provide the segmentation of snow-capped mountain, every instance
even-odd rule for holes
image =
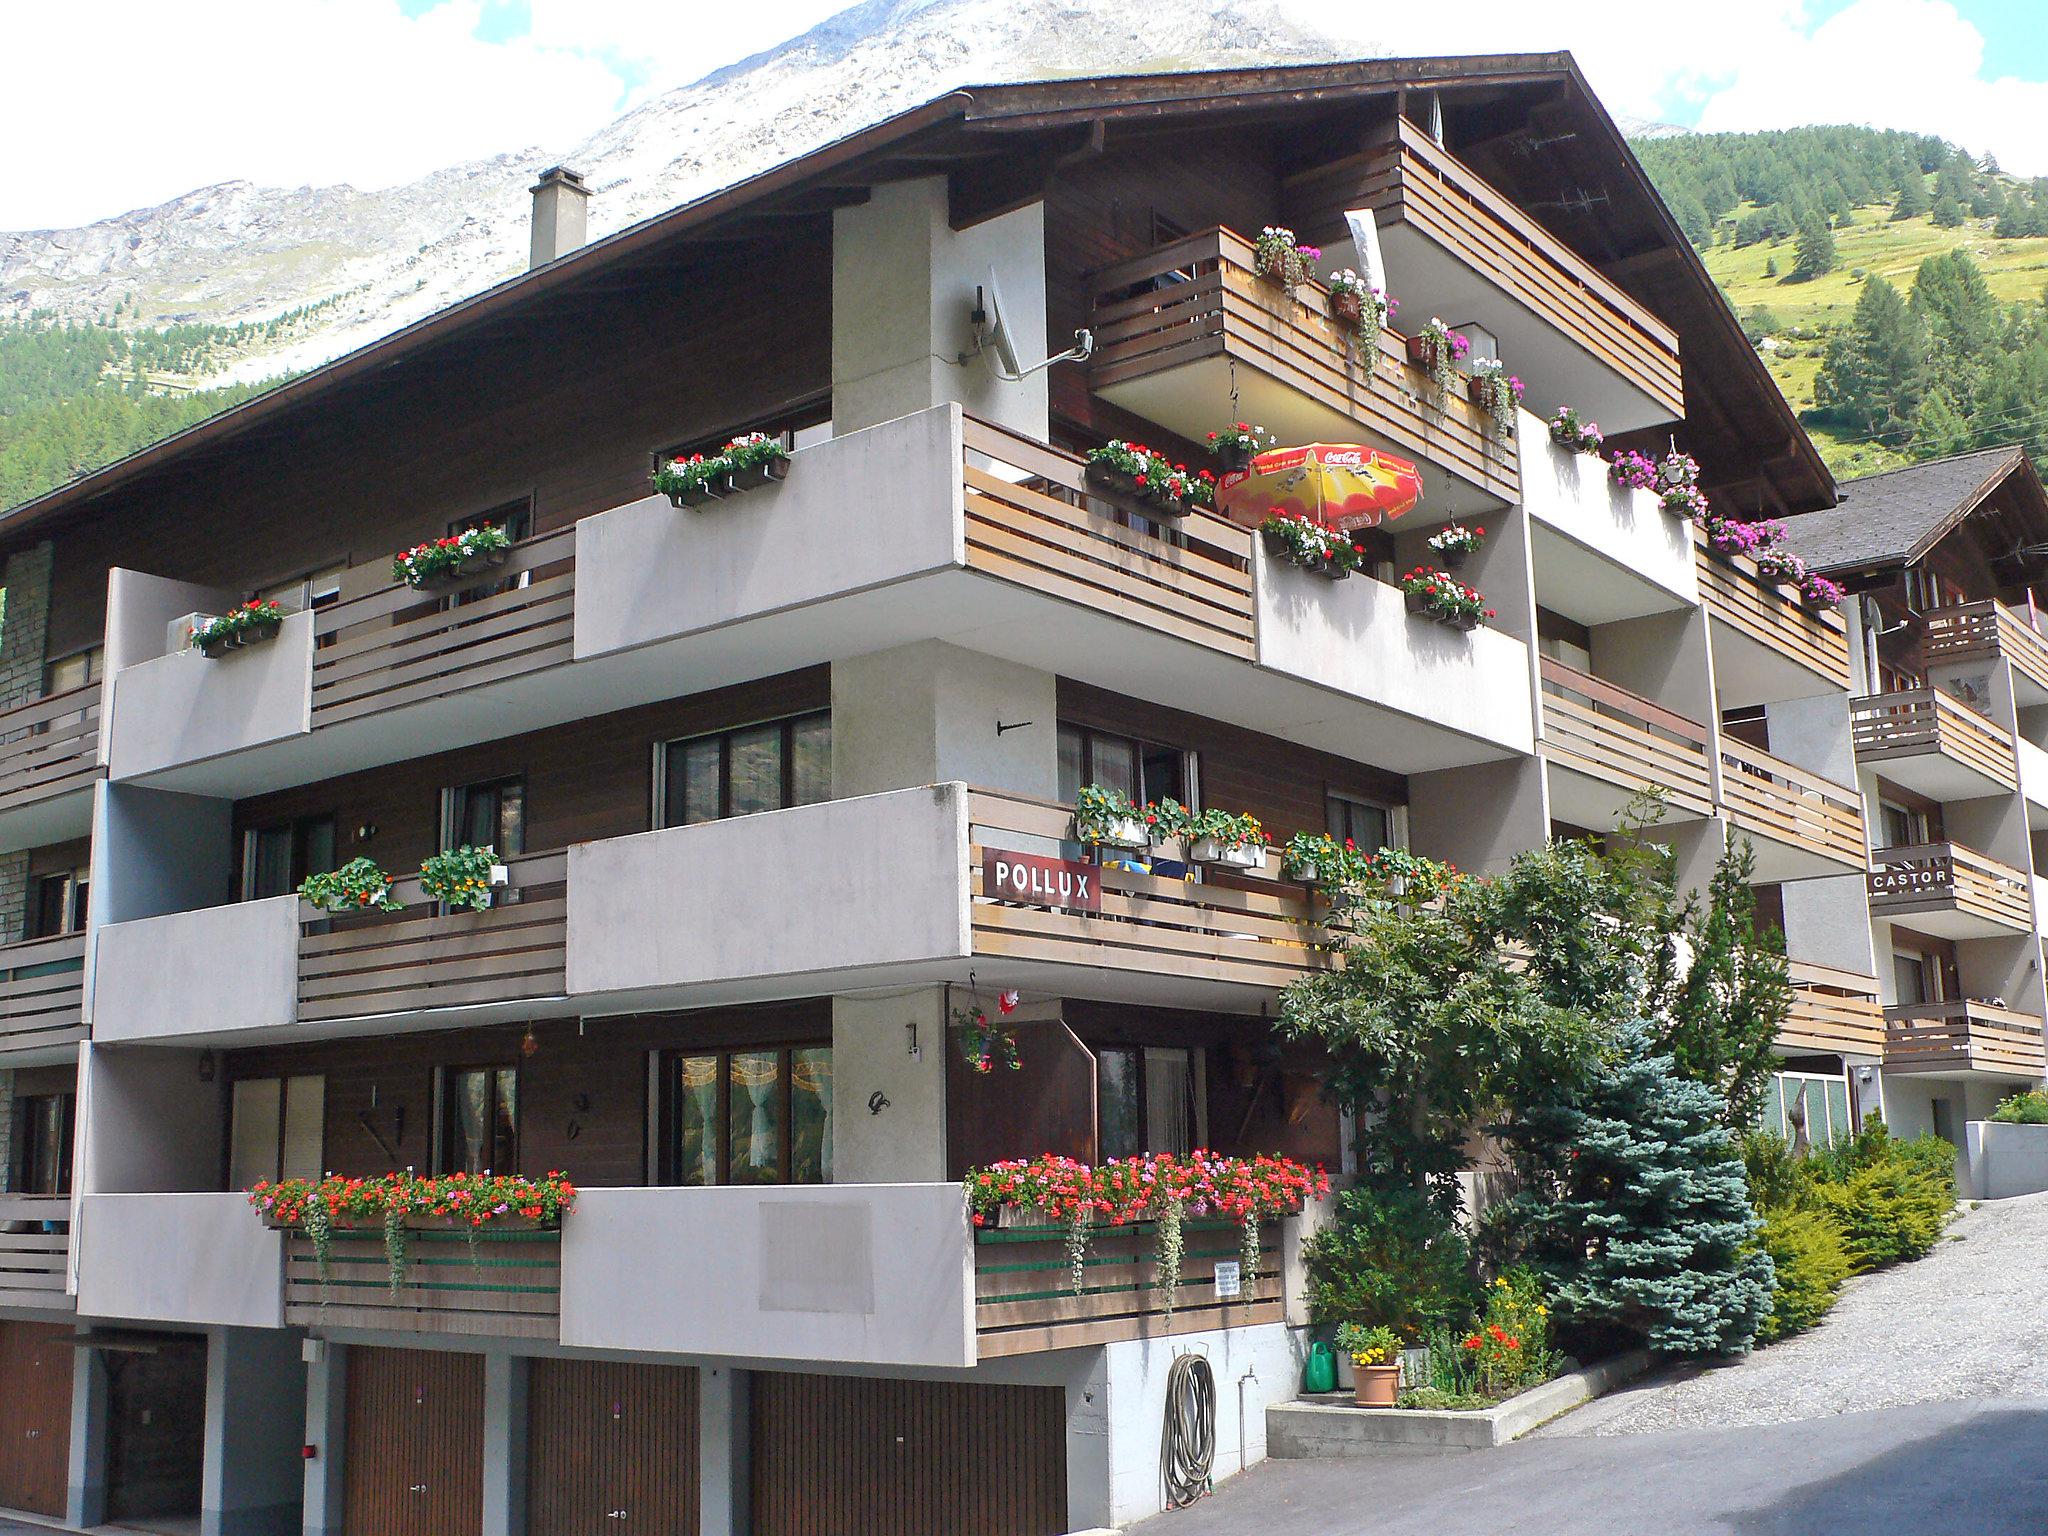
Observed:
[[[962,85],[1091,73],[1120,73],[1339,57],[1348,51],[1303,27],[1271,0],[949,0],[865,0],[794,39],[646,102],[578,144],[519,148],[380,192],[343,187],[280,189],[233,181],[77,229],[0,234],[0,316],[106,317],[121,303],[123,324],[258,321],[317,305],[270,346],[240,355],[226,377],[252,378],[315,365],[518,272],[526,262],[530,186],[540,168],[559,162],[578,169],[592,188],[591,236],[604,235]]]

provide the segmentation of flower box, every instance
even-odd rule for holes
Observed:
[[[243,629],[198,641],[198,647],[202,655],[211,659],[217,659],[235,650],[275,639],[281,631],[281,620],[257,622]]]
[[[1418,333],[1405,337],[1405,351],[1406,361],[1413,366],[1426,368],[1429,360],[1430,342],[1426,333]]]
[[[670,493],[669,498],[673,507],[680,509],[698,509],[714,501],[721,499],[724,493],[716,479],[702,481]]]
[[[725,480],[730,492],[740,492],[783,480],[787,477],[790,460],[785,457],[776,457],[735,468]]]
[[[1191,510],[1189,505],[1168,493],[1157,492],[1148,486],[1138,486],[1134,474],[1104,463],[1090,461],[1085,467],[1084,478],[1092,488],[1127,511],[1149,519],[1184,517]]]
[[[1262,869],[1264,862],[1264,848],[1253,844],[1227,844],[1214,838],[1201,838],[1193,841],[1187,848],[1188,861],[1198,864],[1253,870]]]
[[[1146,824],[1140,819],[1133,817],[1115,819],[1105,824],[1097,835],[1092,838],[1083,835],[1080,840],[1097,846],[1131,850],[1145,850],[1151,847],[1151,838]]]
[[[1407,613],[1434,617],[1433,612],[1424,594],[1412,591],[1403,594]]]
[[[420,577],[413,585],[421,591],[443,591],[460,587],[471,578],[503,565],[508,558],[509,550],[500,548],[482,550],[467,556],[444,572]]]

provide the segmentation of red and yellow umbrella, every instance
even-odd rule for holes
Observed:
[[[1422,478],[1414,463],[1365,445],[1316,443],[1268,450],[1255,456],[1249,469],[1227,473],[1219,481],[1218,502],[1226,512],[1259,520],[1269,514],[1302,515],[1341,532],[1373,527],[1407,513],[1423,498]]]

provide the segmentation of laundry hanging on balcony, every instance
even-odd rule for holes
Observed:
[[[1248,470],[1227,472],[1219,481],[1218,502],[1227,513],[1257,521],[1272,513],[1304,516],[1341,532],[1373,527],[1407,513],[1423,498],[1423,481],[1415,463],[1365,445],[1314,443],[1273,449],[1255,455]]]

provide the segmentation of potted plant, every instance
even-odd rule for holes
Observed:
[[[1265,854],[1264,829],[1255,817],[1248,814],[1234,814],[1214,808],[1190,814],[1182,832],[1188,861],[1199,864],[1253,870],[1263,867]]]
[[[1077,797],[1074,825],[1077,840],[1089,846],[1144,850],[1151,846],[1156,818],[1148,822],[1145,814],[1118,788],[1091,784],[1082,788]]]
[[[1498,431],[1504,432],[1512,428],[1523,394],[1523,384],[1517,376],[1508,373],[1502,360],[1489,358],[1476,360],[1471,365],[1467,388],[1468,397],[1486,413],[1489,420]]]
[[[1444,562],[1446,567],[1453,570],[1460,568],[1468,557],[1479,549],[1485,534],[1484,528],[1471,529],[1459,524],[1452,524],[1429,538],[1427,544]]]
[[[1334,580],[1343,579],[1364,564],[1364,550],[1343,534],[1314,521],[1303,514],[1285,514],[1275,511],[1262,522],[1259,529],[1262,541],[1270,556]]]
[[[1274,435],[1262,426],[1239,421],[1229,428],[1207,433],[1207,441],[1223,472],[1242,471],[1248,469],[1256,455],[1274,446]]]
[[[1336,1340],[1337,1346],[1350,1360],[1355,1374],[1354,1396],[1358,1406],[1392,1408],[1398,1395],[1400,1371],[1400,1340],[1391,1329],[1383,1325],[1369,1327],[1353,1322],[1339,1324]]]
[[[1300,243],[1291,229],[1279,226],[1265,226],[1254,244],[1254,267],[1260,276],[1275,283],[1290,296],[1311,278],[1313,263],[1321,258],[1321,249]]]
[[[1459,367],[1471,349],[1469,339],[1453,331],[1439,318],[1433,316],[1423,330],[1407,338],[1406,349],[1409,363],[1423,368],[1440,393],[1448,393],[1456,384]]]
[[[1400,578],[1408,612],[1425,616],[1454,628],[1469,631],[1495,616],[1495,611],[1487,607],[1481,594],[1459,582],[1445,572],[1429,567],[1418,567]]]
[[[422,863],[419,874],[422,890],[428,897],[452,907],[466,907],[476,911],[486,910],[493,904],[493,888],[507,884],[509,877],[508,867],[499,860],[492,846],[466,845],[430,856]]]
[[[729,486],[734,491],[742,491],[786,478],[791,460],[789,450],[780,438],[757,432],[738,437],[726,444],[719,455],[726,463]]]
[[[1119,499],[1146,517],[1180,517],[1197,507],[1214,505],[1214,475],[1205,469],[1193,473],[1142,445],[1114,439],[1087,454],[1084,475],[1090,484],[1113,499]]]
[[[297,892],[302,899],[325,912],[339,914],[371,910],[394,912],[404,910],[404,904],[391,895],[393,880],[371,858],[357,857],[335,871],[316,874],[303,881]]]
[[[652,484],[656,493],[668,496],[672,504],[679,508],[698,508],[722,496],[727,480],[726,465],[716,456],[708,457],[700,453],[685,457],[679,457],[660,464],[653,473]]]
[[[1603,435],[1597,424],[1584,420],[1573,407],[1563,406],[1546,423],[1553,443],[1570,453],[1598,456],[1603,442]]]
[[[1282,873],[1284,878],[1324,889],[1336,889],[1354,882],[1363,875],[1364,861],[1351,838],[1340,842],[1326,834],[1301,832],[1294,835],[1282,849]]]
[[[1355,337],[1375,335],[1388,324],[1398,304],[1381,290],[1371,285],[1356,272],[1347,268],[1332,274],[1327,280],[1331,318]]]
[[[1609,479],[1616,485],[1626,489],[1651,490],[1657,486],[1657,463],[1647,455],[1632,449],[1618,451],[1609,462]]]
[[[952,1009],[951,1021],[959,1033],[959,1045],[963,1059],[974,1072],[985,1075],[992,1073],[999,1058],[1010,1071],[1021,1070],[1021,1057],[1015,1034],[1007,1028],[991,1023],[983,1009],[977,1006]]]
[[[489,525],[465,530],[456,535],[422,543],[393,558],[393,580],[421,590],[440,589],[487,569],[503,564],[511,547],[511,538],[503,527]]]
[[[250,600],[196,627],[192,634],[192,644],[207,658],[216,659],[235,649],[273,639],[280,631],[284,614],[276,601]]]

